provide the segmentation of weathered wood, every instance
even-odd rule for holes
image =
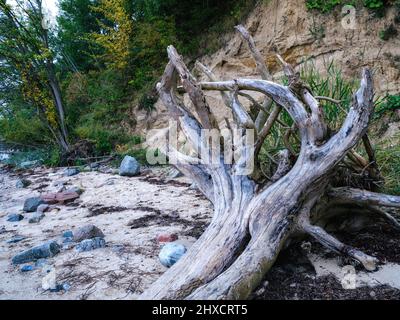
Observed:
[[[244,130],[255,126],[250,117],[239,101],[240,90],[260,92],[266,95],[279,109],[273,109],[254,146],[259,149],[283,107],[292,118],[300,136],[300,152],[291,156],[296,159],[292,165],[289,150],[281,150],[276,171],[267,184],[259,185],[252,181],[249,175],[238,174],[252,156],[252,145],[245,145],[241,157],[226,165],[222,156],[217,163],[204,162],[203,153],[196,160],[178,153],[180,170],[202,186],[202,190],[214,205],[214,213],[211,223],[204,233],[185,255],[144,292],[141,299],[246,299],[257,286],[272,265],[288,239],[300,230],[312,236],[329,248],[357,259],[369,270],[375,269],[376,259],[343,244],[329,234],[320,226],[312,225],[310,221],[310,212],[323,204],[321,199],[348,201],[357,204],[367,204],[371,207],[379,205],[400,206],[399,197],[383,196],[373,193],[340,188],[330,189],[329,184],[332,171],[365,135],[373,108],[373,90],[371,74],[366,68],[363,72],[360,89],[356,93],[343,125],[337,133],[328,138],[324,115],[317,100],[300,80],[298,73],[279,56],[286,72],[291,76],[290,85],[286,87],[266,80],[240,79],[229,81],[218,81],[209,69],[199,64],[198,66],[212,82],[196,82],[173,47],[169,47],[170,62],[158,87],[163,102],[180,125],[184,133],[194,145],[202,147],[206,146],[200,131],[204,128],[215,128],[206,113],[211,114],[210,108],[205,104],[203,90],[219,90],[226,105],[232,109],[236,124]],[[176,72],[180,75],[184,88],[194,105],[200,121],[190,113],[177,96]],[[251,38],[247,39],[253,55],[260,59]],[[258,71],[266,76],[263,66],[259,64]],[[395,224],[391,216],[380,214],[385,218]],[[202,159],[201,165],[193,162]]]

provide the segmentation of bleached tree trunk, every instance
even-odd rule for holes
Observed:
[[[271,267],[287,240],[299,233],[308,234],[328,248],[356,259],[368,270],[376,269],[377,259],[345,245],[326,232],[317,222],[327,217],[329,207],[340,203],[363,205],[398,228],[400,224],[389,214],[383,211],[381,207],[400,207],[400,197],[384,195],[356,189],[332,188],[330,182],[332,174],[337,166],[359,141],[365,136],[373,109],[373,82],[369,69],[363,69],[360,88],[354,95],[350,109],[340,130],[329,137],[322,109],[317,100],[299,78],[298,74],[278,55],[290,84],[285,86],[266,80],[238,79],[219,82],[208,68],[197,62],[197,68],[206,74],[210,82],[198,82],[187,68],[175,49],[171,45],[168,49],[169,61],[161,81],[157,86],[161,99],[192,145],[200,149],[207,146],[201,129],[221,129],[213,115],[212,108],[208,105],[203,92],[207,90],[220,91],[226,106],[232,109],[233,117],[239,129],[255,129],[256,142],[247,148],[255,153],[244,152],[234,163],[226,164],[222,155],[217,163],[207,163],[170,149],[164,150],[168,154],[172,151],[178,160],[177,168],[195,182],[214,206],[214,213],[211,223],[204,233],[185,255],[142,294],[141,299],[245,299],[251,294]],[[294,128],[298,131],[300,139],[300,151],[294,162],[290,160],[290,152],[283,149],[275,158],[277,163],[275,174],[266,182],[260,182],[247,175],[237,175],[251,156],[255,158],[257,168],[257,155],[277,118],[281,109],[285,109],[294,121]],[[238,98],[243,90],[264,93],[270,112],[262,126],[258,129]],[[267,76],[264,63],[246,29],[239,25],[238,29],[248,43],[263,79]],[[194,114],[184,104],[178,94],[178,78],[194,106]]]

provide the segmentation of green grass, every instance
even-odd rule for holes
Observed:
[[[384,189],[383,191],[390,194],[400,194],[400,132],[392,137],[380,142],[376,146],[376,158],[382,174],[385,180]]]

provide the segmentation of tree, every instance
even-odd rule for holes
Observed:
[[[69,67],[69,70],[85,72],[95,68],[96,62],[93,56],[100,54],[101,50],[87,39],[87,35],[91,33],[100,33],[100,27],[97,20],[102,17],[92,10],[92,6],[97,6],[99,1],[93,0],[62,0],[59,2],[60,12],[57,18],[58,26],[58,45],[65,65]]]
[[[107,63],[109,67],[121,70],[125,69],[128,65],[131,52],[130,47],[130,41],[133,31],[133,24],[132,17],[129,16],[127,8],[128,8],[128,1],[124,0],[100,0],[98,6],[92,6],[93,11],[100,14],[105,17],[106,21],[98,20],[100,28],[100,32],[91,33],[90,36],[94,43],[103,48],[105,52],[100,57]]]
[[[367,135],[368,124],[373,112],[373,82],[371,73],[367,68],[363,70],[360,88],[354,95],[349,111],[339,131],[330,130],[320,102],[327,97],[314,97],[312,92],[290,65],[277,54],[288,80],[288,85],[284,86],[264,79],[269,77],[268,70],[248,31],[240,25],[237,29],[249,46],[263,80],[238,78],[230,81],[219,81],[207,67],[198,63],[198,67],[208,76],[211,82],[198,82],[190,72],[173,46],[168,47],[169,62],[157,87],[162,101],[195,150],[204,150],[199,157],[188,156],[170,145],[162,151],[170,157],[177,160],[175,165],[180,171],[193,180],[202,192],[214,204],[214,215],[208,228],[184,256],[145,291],[140,298],[148,299],[243,299],[248,297],[272,266],[280,251],[288,242],[302,235],[310,235],[327,248],[351,257],[368,270],[374,270],[378,263],[377,259],[342,243],[323,229],[327,221],[340,213],[348,217],[366,214],[385,219],[400,230],[400,223],[387,212],[388,208],[400,208],[400,197],[381,194],[353,187],[345,177],[342,168],[345,158],[355,158],[355,162],[363,163],[363,172],[369,171],[368,176],[379,180],[374,154]],[[251,160],[259,167],[258,159],[259,145],[265,142],[277,121],[279,112],[287,112],[295,125],[287,126],[289,134],[297,136],[300,143],[283,149],[271,158],[272,176],[264,181],[250,174],[239,174]],[[208,136],[204,134],[204,129],[218,131],[237,130],[243,146],[232,163],[226,160],[225,152],[233,146],[225,139],[210,147]],[[204,94],[206,90],[220,91],[224,102],[232,112],[234,121],[216,122]],[[262,105],[252,101],[261,111],[266,105],[270,108],[264,111],[269,115],[257,131],[255,120],[244,108],[239,97],[254,100],[248,92],[264,93],[267,102]],[[186,92],[194,107],[190,109],[184,105],[180,92]],[[368,159],[355,152],[354,148],[359,142],[364,146]],[[255,130],[255,143],[247,143],[247,130]],[[342,178],[340,187],[334,182],[341,173]],[[178,88],[178,78],[183,86]],[[215,153],[214,161],[208,161]]]
[[[0,53],[3,58],[1,62],[5,68],[14,72],[15,80],[22,90],[24,99],[37,108],[38,114],[41,120],[51,132],[55,141],[60,147],[63,152],[69,152],[68,135],[65,120],[65,115],[62,96],[54,65],[54,54],[51,49],[49,43],[49,31],[46,25],[41,0],[17,1],[14,8],[4,0],[0,0],[0,27],[1,31],[0,42]]]

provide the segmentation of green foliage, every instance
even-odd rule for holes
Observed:
[[[61,152],[56,146],[51,148],[23,148],[11,154],[9,158],[2,161],[5,163],[16,167],[20,167],[25,162],[37,162],[38,165],[42,165],[55,166],[60,165],[60,160],[61,160],[60,156]]]
[[[400,95],[389,95],[384,98],[382,103],[378,104],[375,109],[375,116],[378,118],[382,117],[384,114],[392,112],[395,110],[400,110]]]
[[[306,3],[307,10],[308,9],[314,9],[320,11],[324,13],[331,11],[333,9],[338,5],[343,3],[343,1],[341,0],[307,0]]]
[[[356,5],[361,4],[365,7],[374,12],[380,17],[384,15],[385,9],[390,3],[390,1],[386,0],[346,0],[306,0],[306,5],[307,9],[312,10],[316,10],[321,12],[326,13],[330,12],[338,6],[351,5],[355,6]]]
[[[57,18],[58,28],[57,46],[61,56],[64,69],[71,69],[75,71],[87,71],[96,67],[96,60],[92,57],[100,54],[102,49],[87,41],[86,35],[95,32],[101,32],[97,20],[101,18],[99,14],[91,10],[91,6],[97,5],[97,0],[61,0],[59,2],[60,14]]]
[[[380,0],[364,0],[364,6],[370,9],[379,9],[384,7],[384,1]]]
[[[343,78],[343,72],[333,61],[325,62],[322,68],[317,68],[312,61],[305,62],[300,71],[302,79],[309,85],[315,96],[322,96],[331,98],[340,101],[340,105],[335,104],[328,101],[319,101],[323,106],[325,116],[329,125],[333,129],[337,128],[341,123],[345,116],[351,101],[353,92],[355,92],[358,84],[356,80],[348,80]]]
[[[396,134],[396,135],[388,139],[377,144],[376,155],[377,163],[378,163],[382,174],[385,179],[384,192],[391,194],[400,194],[400,134]]]

